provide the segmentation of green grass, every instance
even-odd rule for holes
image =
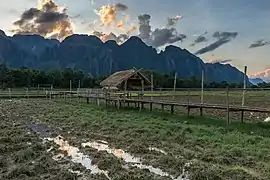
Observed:
[[[248,123],[242,124],[238,121],[233,121],[231,125],[227,126],[225,120],[219,120],[207,117],[188,117],[184,115],[171,115],[158,112],[149,113],[148,111],[139,112],[131,109],[125,109],[119,110],[77,103],[73,104],[65,104],[61,102],[56,103],[47,101],[37,100],[31,101],[23,101],[12,106],[8,105],[5,107],[11,111],[27,117],[31,117],[35,121],[48,124],[56,128],[61,128],[61,134],[67,137],[75,144],[79,145],[83,140],[105,140],[109,142],[110,146],[123,149],[139,157],[143,158],[144,163],[159,167],[164,170],[175,176],[179,175],[183,166],[186,162],[192,162],[189,172],[192,180],[242,179],[270,179],[270,124],[260,123]],[[110,175],[116,179],[138,178],[141,179],[154,179],[154,176],[149,177],[149,173],[135,169],[130,172],[120,167],[122,163],[104,152],[97,156],[96,162],[110,172]],[[168,152],[168,156],[157,152],[150,153],[147,147],[156,147]],[[26,152],[26,157],[30,157],[32,157],[31,153]],[[25,157],[25,152],[22,153],[19,157]],[[94,153],[91,149],[85,152]]]

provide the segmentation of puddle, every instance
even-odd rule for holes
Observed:
[[[32,130],[37,133],[43,138],[48,137],[50,137],[52,133],[51,134],[52,130],[46,125],[42,124],[38,124],[30,123],[29,125]]]
[[[160,149],[153,147],[149,147],[148,150],[150,151],[154,151],[159,152],[165,155],[168,155],[168,153]]]
[[[103,170],[99,169],[96,165],[92,164],[92,161],[90,157],[81,153],[77,147],[72,146],[60,136],[55,137],[57,138],[45,138],[46,140],[51,141],[60,146],[59,149],[60,150],[64,153],[63,154],[59,154],[53,157],[53,159],[57,161],[61,160],[64,156],[70,157],[72,162],[77,163],[83,165],[86,169],[91,170],[91,174],[103,174],[109,179],[111,178],[108,176],[108,172]]]
[[[189,180],[188,176],[188,172],[185,169],[191,164],[186,164],[183,170],[182,169],[182,174],[178,177],[176,178],[169,174],[170,173],[165,172],[159,168],[156,168],[152,166],[143,164],[142,163],[140,159],[141,158],[135,157],[121,149],[114,149],[109,147],[108,144],[106,144],[95,142],[89,142],[87,143],[82,143],[82,147],[90,147],[99,151],[105,151],[110,154],[112,154],[116,157],[123,160],[127,163],[130,163],[130,166],[139,168],[140,169],[146,169],[155,174],[161,176],[169,177],[174,180]],[[158,148],[154,148],[155,150]]]

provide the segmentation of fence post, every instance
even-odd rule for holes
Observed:
[[[173,98],[173,102],[175,99],[176,88],[177,78],[177,72],[175,72],[174,83],[174,87]]]
[[[201,104],[205,103],[204,102],[204,94],[203,96],[204,92],[204,70],[202,70],[202,74],[201,85]]]
[[[153,99],[153,72],[151,75],[151,102]]]
[[[229,126],[230,122],[230,118],[229,107],[229,89],[227,86],[226,93],[226,97],[227,111],[227,123]]]
[[[245,102],[245,98],[246,84],[246,78],[247,70],[247,66],[245,66],[244,71],[244,77],[243,88],[242,101],[242,108],[244,106]]]
[[[9,93],[9,97],[11,100],[11,90],[12,89],[8,88]]]
[[[29,99],[28,87],[26,90],[27,99]]]

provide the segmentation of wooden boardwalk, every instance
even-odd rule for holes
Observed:
[[[141,111],[147,104],[151,112],[153,109],[153,105],[160,105],[163,112],[166,107],[170,107],[170,112],[173,114],[175,110],[175,107],[183,107],[187,109],[187,113],[189,117],[191,109],[199,109],[201,117],[203,114],[203,109],[212,109],[223,110],[227,111],[227,117],[228,123],[230,122],[229,117],[231,112],[241,112],[241,121],[244,122],[244,112],[270,113],[270,108],[258,108],[243,106],[228,105],[212,104],[204,104],[188,103],[184,103],[167,100],[156,100],[146,99],[140,98],[142,99],[137,99],[129,98],[121,96],[115,97],[109,97],[102,93],[90,94],[88,93],[78,94],[74,90],[73,92],[67,91],[61,91],[63,92],[58,92],[46,94],[28,94],[30,95],[22,94],[14,94],[10,96],[6,94],[4,95],[0,95],[0,99],[25,98],[41,98],[52,99],[64,97],[64,99],[72,98],[78,98],[85,99],[88,104],[92,98],[99,106],[100,101],[105,101],[106,107],[111,104],[118,108],[129,106],[133,104]]]

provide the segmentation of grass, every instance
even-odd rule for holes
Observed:
[[[188,117],[184,115],[171,115],[158,112],[149,113],[148,111],[139,112],[131,109],[123,109],[119,110],[83,104],[66,104],[62,102],[54,102],[42,100],[29,100],[6,104],[5,107],[6,111],[18,114],[21,116],[28,117],[39,123],[44,123],[57,129],[61,129],[60,133],[79,147],[81,142],[95,140],[105,140],[109,142],[110,146],[123,149],[137,156],[142,158],[144,163],[158,167],[167,172],[175,176],[180,175],[184,164],[188,162],[192,162],[189,172],[191,180],[246,179],[270,179],[270,124],[260,123],[248,123],[242,124],[237,121],[233,121],[231,125],[227,126],[226,121],[208,117]],[[163,179],[148,172],[134,168],[129,170],[122,168],[123,162],[104,152],[99,153],[91,149],[84,149],[85,152],[95,157],[95,162],[106,170],[110,171],[110,176],[114,179]],[[36,158],[36,153],[26,148],[25,150],[14,153],[19,162],[27,161],[32,158]],[[154,147],[159,148],[167,152],[167,155],[157,152],[149,152],[148,147]],[[8,138],[3,141],[12,143]]]

